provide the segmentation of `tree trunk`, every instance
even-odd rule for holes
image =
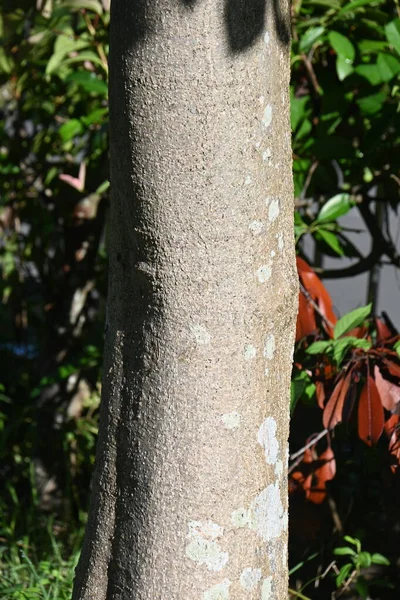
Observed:
[[[293,211],[288,86],[289,78],[288,5],[264,5],[263,0],[112,0],[110,59],[111,157],[110,280],[102,411],[90,514],[73,596],[74,600],[189,600],[284,599],[287,594],[287,487],[286,478],[290,375],[298,294],[292,223]]]

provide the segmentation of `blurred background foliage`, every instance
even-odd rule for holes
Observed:
[[[2,0],[0,18],[0,230],[0,295],[2,303],[0,361],[0,598],[61,600],[68,597],[87,510],[96,439],[100,387],[106,290],[106,217],[109,197],[107,75],[109,0]],[[376,273],[383,263],[400,267],[400,259],[390,225],[399,203],[400,20],[398,3],[386,0],[294,0],[291,92],[297,245],[299,254],[321,277],[350,277],[363,272]],[[338,474],[331,482],[327,475],[327,492],[320,503],[311,501],[305,488],[293,493],[291,503],[291,596],[301,598],[397,598],[400,523],[397,472],[390,473],[387,446],[367,447],[349,427],[339,427],[333,445]],[[331,339],[325,313],[310,317],[310,301],[321,307],[321,296],[306,297],[295,358],[291,447],[306,462],[309,435],[324,429],[316,392],[319,374],[304,352],[312,342]],[[339,220],[351,210],[356,210],[371,241],[370,253],[363,254]],[[372,277],[369,289],[370,308],[363,315],[367,320],[374,315],[377,290]],[[323,269],[323,256],[337,257],[337,269]],[[345,350],[363,349],[363,344],[353,336]],[[335,365],[338,373],[347,366],[343,356]]]

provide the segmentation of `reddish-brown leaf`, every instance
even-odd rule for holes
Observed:
[[[316,396],[318,405],[322,410],[324,409],[325,395],[324,385],[321,381],[317,381],[315,385],[316,385]]]
[[[342,421],[344,403],[350,386],[352,374],[352,368],[345,377],[341,377],[335,387],[325,407],[323,415],[323,424],[326,429],[333,429],[336,425]]]
[[[394,414],[386,421],[385,426],[385,432],[389,439],[389,451],[393,458],[393,462],[390,466],[392,473],[396,471],[399,465],[400,461],[400,446],[399,433],[400,415]]]
[[[327,449],[319,456],[319,461],[322,461],[321,467],[316,471],[318,478],[324,481],[330,481],[335,477],[336,473],[336,464],[335,457],[333,451],[331,447],[327,447]]]
[[[367,445],[371,446],[377,443],[382,433],[384,424],[384,414],[381,399],[375,382],[370,375],[363,387],[359,400],[358,411],[358,430],[359,436]]]
[[[390,412],[392,412],[396,405],[400,400],[400,387],[387,380],[383,377],[379,368],[376,364],[374,368],[375,383],[379,393],[383,407]]]
[[[365,338],[367,337],[368,329],[364,326],[360,326],[362,327],[357,327],[353,329],[345,334],[343,335],[348,336],[355,337],[360,339]]]
[[[310,266],[301,258],[297,256],[297,267],[300,280],[310,296],[318,305],[320,312],[330,324],[324,324],[328,334],[332,337],[333,335],[333,328],[336,323],[337,319],[333,311],[333,307],[331,297],[319,278]]]
[[[308,489],[306,489],[306,497],[315,504],[319,504],[323,502],[326,496],[326,482],[334,478],[336,473],[336,463],[333,451],[329,446],[319,457],[317,462],[319,466],[315,470]]]
[[[392,337],[394,335],[395,335],[382,319],[378,318],[375,318],[376,331],[377,335],[377,342],[381,342]]]
[[[400,366],[396,363],[395,362],[384,359],[384,363],[390,374],[394,376],[395,377],[400,378]]]
[[[400,420],[400,415],[396,414],[392,414],[389,419],[385,422],[384,427],[386,435],[389,437],[392,435],[394,429],[399,426]]]
[[[296,341],[298,341],[304,337],[313,333],[317,330],[317,326],[315,317],[315,313],[313,308],[301,292],[299,295],[299,307],[296,326]]]

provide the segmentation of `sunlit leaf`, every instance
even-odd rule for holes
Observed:
[[[316,220],[319,223],[323,222],[334,221],[340,217],[348,213],[351,208],[355,205],[355,203],[350,194],[345,193],[341,193],[334,196],[325,202],[318,214]]]
[[[335,51],[342,59],[350,64],[354,61],[355,55],[355,49],[351,41],[346,37],[342,34],[336,31],[330,31],[328,35],[328,39],[332,47]]]
[[[385,25],[385,30],[386,36],[389,42],[394,49],[400,54],[400,19],[398,18]]]
[[[331,345],[331,341],[316,341],[309,346],[306,351],[307,353],[312,355],[317,354],[325,353]]]
[[[304,52],[308,52],[311,48],[314,43],[322,36],[325,30],[324,26],[319,26],[317,27],[309,28],[304,35],[301,36],[299,47],[300,51]]]
[[[388,82],[396,76],[400,71],[400,61],[395,57],[389,54],[378,53],[377,66],[379,70],[381,77],[383,81]]]
[[[362,324],[366,318],[371,314],[372,304],[366,305],[368,306],[358,308],[346,314],[338,320],[335,326],[334,331],[334,338],[336,339]]]

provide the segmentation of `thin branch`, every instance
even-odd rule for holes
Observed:
[[[328,429],[324,429],[324,430],[314,436],[313,437],[305,446],[291,455],[289,456],[290,460],[294,460],[299,457],[303,455],[304,455],[305,451],[314,445],[321,439],[326,435],[328,434]]]
[[[300,289],[308,301],[313,307],[314,309],[320,316],[328,327],[332,329],[334,328],[334,325],[330,322],[322,312],[318,305],[311,296],[307,290],[301,282],[300,283]]]

